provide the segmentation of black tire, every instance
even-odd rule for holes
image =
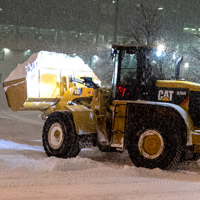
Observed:
[[[110,152],[115,151],[115,148],[111,148],[113,147],[107,145],[103,145],[99,143],[97,144],[99,145],[97,145],[100,151],[103,152]]]
[[[131,130],[128,130],[128,136],[127,149],[130,157],[132,161],[137,167],[154,168],[168,169],[177,166],[177,163],[179,163],[184,146],[184,141],[181,140],[180,133],[176,129],[174,124],[172,120],[170,121],[166,119],[160,120],[161,119],[156,119],[150,123],[146,124],[141,130],[135,133],[131,132]]]
[[[200,154],[196,152],[195,151],[194,146],[190,146],[188,147],[185,148],[185,151],[182,152],[181,161],[196,161],[200,159]]]
[[[70,112],[64,111],[66,112],[54,112],[49,115],[43,127],[43,133],[42,137],[44,149],[47,155],[50,156],[55,156],[61,158],[70,158],[75,157],[79,154],[80,150],[79,143],[79,138],[76,132],[72,114]]]
[[[189,159],[192,161],[196,161],[200,159],[200,154],[198,153],[194,153],[193,158]]]

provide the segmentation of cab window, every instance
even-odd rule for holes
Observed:
[[[125,53],[122,59],[121,64],[120,79],[120,83],[127,84],[131,84],[134,79],[135,81],[136,77],[137,65],[137,61],[136,54],[129,54],[125,52]]]

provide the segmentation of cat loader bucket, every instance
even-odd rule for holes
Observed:
[[[5,80],[3,84],[7,100],[9,106],[13,111],[26,110],[41,110],[54,105],[58,102],[67,91],[68,97],[72,93],[68,92],[73,88],[73,94],[77,94],[75,93],[81,90],[78,88],[87,88],[82,81],[81,77],[87,77],[92,79],[94,83],[100,85],[101,83],[98,78],[89,66],[85,64],[83,60],[79,56],[72,57],[68,55],[53,52],[41,51],[41,52],[33,54],[26,62],[17,66]],[[85,92],[85,95],[91,95],[92,92]],[[69,97],[69,101],[73,99],[72,97]],[[92,87],[87,90],[91,91]]]

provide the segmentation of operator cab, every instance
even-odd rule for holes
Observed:
[[[121,100],[135,100],[139,99],[148,100],[153,100],[153,94],[149,94],[150,90],[152,92],[155,85],[155,81],[159,79],[164,79],[161,68],[160,68],[158,59],[157,58],[155,49],[149,46],[130,46],[112,45],[112,55],[114,59],[114,63],[115,65],[112,83],[112,95],[114,99]]]

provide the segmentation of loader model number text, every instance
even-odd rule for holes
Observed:
[[[184,95],[185,96],[187,94],[186,91],[177,91],[177,95]]]
[[[158,93],[158,100],[163,101],[172,101],[173,97],[174,91],[166,90],[159,90]]]

